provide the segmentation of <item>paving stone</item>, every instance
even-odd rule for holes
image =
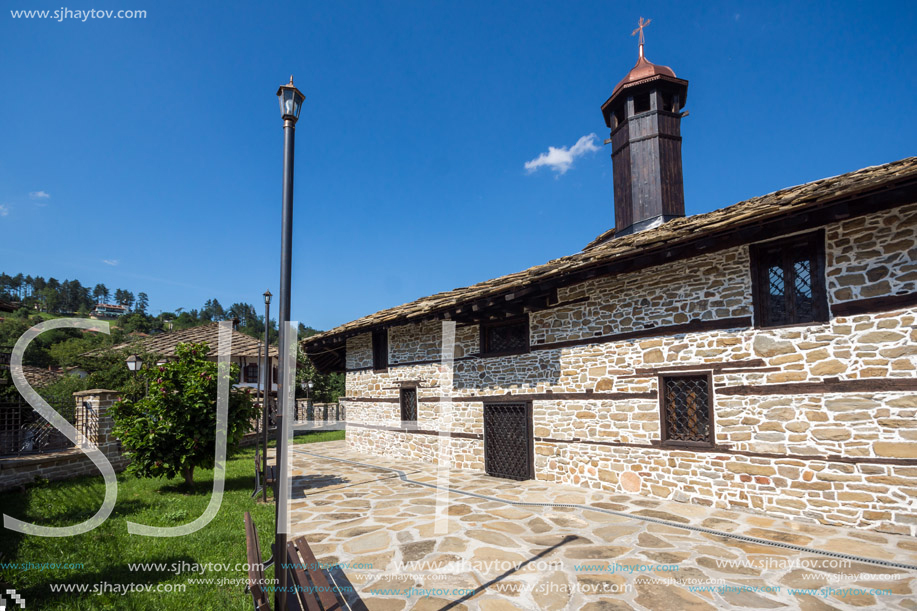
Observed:
[[[810,595],[796,595],[795,597],[800,610],[801,611],[839,611],[839,607],[829,604],[821,598]]]
[[[590,546],[581,546],[568,548],[564,553],[565,557],[573,559],[606,559],[619,557],[630,552],[634,548],[630,547],[604,546]]]
[[[532,595],[539,608],[548,611],[559,611],[567,608],[572,592],[570,584],[566,575],[563,571],[556,571],[540,576],[538,584],[533,589]]]
[[[421,560],[429,554],[435,548],[436,540],[425,540],[423,541],[413,542],[401,546],[402,561],[406,563],[413,562]]]
[[[362,600],[370,611],[401,611],[407,606],[407,600],[395,598],[370,597]]]
[[[627,579],[622,575],[610,573],[594,574],[581,574],[576,574],[576,579],[579,586],[578,591],[585,595],[596,596],[620,595],[626,591],[626,585]]]
[[[645,530],[645,525],[639,522],[631,521],[630,523],[624,524],[619,524],[598,528],[593,531],[594,534],[600,537],[607,542],[611,542],[618,538]]]
[[[608,599],[607,598],[591,602],[582,607],[582,611],[632,611],[634,608],[622,600]]]
[[[451,601],[443,598],[427,597],[422,598],[411,607],[411,611],[439,611],[448,607],[452,611],[468,611],[468,606],[464,604],[455,604]]]
[[[737,607],[757,609],[769,609],[788,606],[785,603],[779,602],[752,592],[743,590],[738,592],[725,592],[720,595],[730,604]]]
[[[642,547],[656,548],[665,547],[673,547],[672,543],[668,542],[667,541],[648,533],[643,532],[637,537],[637,543]]]
[[[791,588],[802,589],[811,589],[818,588],[827,584],[828,580],[826,576],[812,571],[801,569],[796,569],[787,573],[779,579],[779,583]]]
[[[645,582],[637,582],[635,586],[638,593],[636,597],[635,602],[649,609],[663,611],[673,610],[686,611],[713,611],[715,607],[681,587],[666,585],[662,582],[656,581],[649,581]]]
[[[812,537],[781,531],[757,528],[753,528],[742,532],[742,534],[752,537],[796,545],[801,546],[806,546],[810,544],[813,539]]]
[[[354,554],[364,554],[368,552],[381,551],[389,547],[392,543],[391,538],[387,532],[376,532],[351,539],[343,544],[343,548],[348,552]]]
[[[715,572],[739,575],[754,575],[756,576],[761,574],[761,569],[744,566],[733,566],[721,560],[719,563],[715,559],[708,557],[700,557],[694,561],[702,567],[709,569]]]
[[[483,599],[478,603],[480,611],[517,611],[524,608],[506,600],[490,598],[491,599]]]

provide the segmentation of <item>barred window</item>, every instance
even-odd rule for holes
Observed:
[[[408,422],[417,422],[417,392],[416,388],[401,388],[400,395],[401,420]]]
[[[385,371],[388,367],[388,334],[386,329],[373,331],[372,338],[373,364],[373,369],[377,371]]]
[[[258,383],[258,365],[253,363],[252,363],[245,366],[244,371],[244,379],[245,383]]]
[[[751,253],[755,322],[758,327],[766,327],[828,321],[828,309],[824,275],[824,232],[818,232],[752,246]]]
[[[714,441],[712,414],[712,384],[709,374],[660,378],[660,386],[662,421],[662,443],[692,445],[713,445]]]
[[[510,354],[527,352],[529,348],[529,330],[528,317],[504,321],[481,324],[481,354]]]

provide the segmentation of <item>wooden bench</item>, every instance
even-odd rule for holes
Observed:
[[[266,471],[262,471],[262,460],[258,451],[256,451],[254,460],[255,470],[255,489],[251,496],[253,498],[259,494],[264,486],[269,486],[273,488],[275,480],[275,465],[268,464]]]
[[[257,531],[249,512],[245,512],[244,516],[246,543],[246,555],[248,567],[248,581],[247,588],[252,596],[255,611],[271,611],[270,598],[263,586],[265,585],[264,571]]]
[[[336,595],[304,537],[300,537],[296,539],[288,541],[286,558],[291,576],[288,585],[296,590],[295,594],[301,609],[308,611],[335,611],[344,609],[338,598],[341,594]]]
[[[340,601],[344,599],[336,595],[304,537],[288,541],[285,560],[288,565],[288,569],[283,569],[280,562],[275,562],[275,574],[280,570],[288,570],[290,575],[287,586],[291,590],[286,594],[288,611],[343,611],[345,608]],[[248,589],[252,596],[255,611],[271,611],[271,596],[264,588],[265,578],[257,532],[249,512],[245,512],[246,553],[248,566]],[[366,609],[362,604],[358,604],[357,609]]]

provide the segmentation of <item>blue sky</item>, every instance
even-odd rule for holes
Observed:
[[[262,291],[278,287],[282,128],[275,91],[292,74],[307,98],[297,129],[292,318],[324,329],[392,305],[523,269],[576,251],[613,224],[612,171],[600,106],[637,59],[637,43],[630,34],[640,16],[653,19],[646,31],[646,55],[690,81],[683,149],[687,213],[704,212],[791,185],[916,154],[917,10],[912,2],[691,2],[389,2],[203,3],[100,0],[68,9],[146,9],[147,19],[12,19],[9,9],[60,9],[62,5],[32,0],[6,1],[0,23],[0,271],[67,278],[149,293],[152,311],[200,307],[205,300],[259,303]],[[564,174],[545,166],[528,173],[524,166],[552,147],[570,147],[594,132],[599,151],[585,146]]]

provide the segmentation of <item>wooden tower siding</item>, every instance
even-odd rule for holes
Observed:
[[[665,221],[685,215],[681,151],[680,113],[663,110],[663,91],[682,101],[687,87],[659,80],[636,87],[616,101],[618,106],[624,106],[627,118],[612,132],[612,152],[614,183],[616,235],[621,236],[643,228],[633,226],[643,222],[658,219]],[[635,99],[649,95],[650,109],[643,112],[635,113]]]

